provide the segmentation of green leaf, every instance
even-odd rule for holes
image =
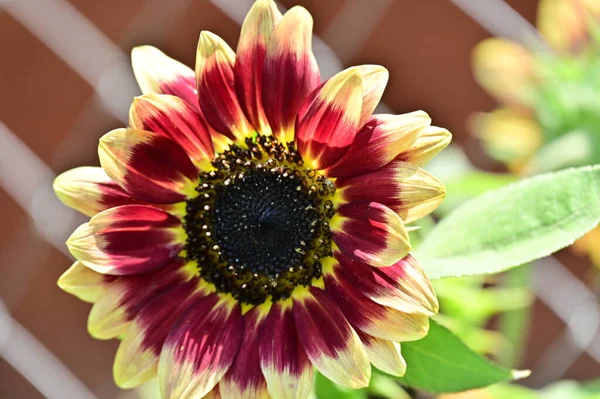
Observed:
[[[321,374],[316,371],[315,382],[315,394],[317,399],[339,398],[350,399],[367,399],[367,389],[354,390],[340,386],[336,384]]]
[[[436,211],[437,214],[443,215],[447,215],[458,206],[469,199],[479,196],[485,192],[503,187],[518,180],[515,176],[508,174],[491,173],[479,171],[471,171],[457,178],[449,180],[445,185],[447,193],[445,200]]]
[[[457,276],[491,274],[500,272],[548,255],[570,244],[600,223],[600,165],[565,170],[534,177],[484,194],[465,203],[440,222],[436,226],[416,250],[416,255],[430,279]]]
[[[484,387],[496,383],[525,377],[529,375],[529,371],[515,371],[496,365],[472,351],[464,343],[448,330],[432,320],[429,333],[426,337],[418,341],[402,343],[402,354],[407,363],[407,373],[399,379],[400,383],[415,388],[434,393],[455,392]]]
[[[554,383],[546,387],[542,390],[536,390],[509,384],[499,384],[489,388],[487,392],[492,399],[576,399],[600,399],[600,391],[597,380],[590,383],[584,383],[566,380]]]

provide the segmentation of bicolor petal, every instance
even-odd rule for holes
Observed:
[[[258,0],[253,5],[242,24],[240,38],[238,43],[235,66],[235,86],[239,101],[248,119],[255,129],[263,134],[268,134],[271,130],[266,116],[262,98],[264,69],[267,50],[272,38],[274,28],[282,17],[273,0]]]
[[[391,266],[376,268],[363,263],[353,261],[339,252],[335,252],[335,258],[340,264],[340,270],[351,280],[353,285],[358,288],[360,292],[378,304],[391,307],[406,313],[421,313],[431,316],[437,313],[439,307],[437,299],[429,280],[416,260],[409,254]]]
[[[420,313],[405,313],[393,308],[378,304],[362,294],[344,274],[339,271],[339,266],[324,276],[326,292],[336,303],[352,326],[368,334],[378,338],[394,341],[411,341],[423,338],[427,333],[429,326],[429,319],[427,315]]]
[[[351,202],[340,207],[330,223],[333,240],[345,255],[355,260],[364,262],[376,267],[389,266],[406,256],[411,249],[408,234],[401,219],[396,213],[386,206],[375,202]]]
[[[262,338],[262,327],[264,324],[266,313],[261,307],[254,307],[244,315],[244,336],[238,353],[234,363],[219,383],[219,388],[221,396],[225,399],[268,399],[269,395],[266,381],[261,371],[259,352],[259,345]]]
[[[428,128],[431,120],[425,112],[417,111],[399,115],[373,115],[361,129],[343,157],[334,165],[326,171],[328,176],[339,178],[357,176],[372,172],[388,164],[401,153],[409,148],[423,131]]]
[[[67,171],[59,175],[53,182],[53,188],[56,195],[64,204],[90,217],[106,209],[117,206],[130,204],[141,203],[135,200],[107,175],[101,167],[79,167]]]
[[[194,108],[178,97],[169,95],[147,94],[134,99],[129,115],[129,123],[132,128],[161,134],[171,139],[183,148],[193,163],[200,168],[212,160],[214,153],[210,132],[199,114]]]
[[[296,124],[296,144],[302,156],[309,166],[314,169],[325,169],[333,165],[340,160],[355,139],[360,121],[362,109],[362,79],[360,71],[350,68],[339,73],[324,83],[312,93],[302,106],[299,112]]]
[[[239,305],[229,297],[221,298],[220,294],[214,293],[192,302],[187,310],[180,318],[167,337],[160,356],[158,370],[162,398],[168,399],[191,399],[200,398],[209,393],[217,384],[229,369],[234,361],[243,338],[244,326]]]
[[[297,114],[304,101],[320,82],[320,73],[311,47],[313,21],[311,16],[305,8],[296,6],[290,9],[276,26],[271,39],[267,48],[264,68],[262,98],[266,115],[274,135],[282,142],[288,142],[293,140],[293,132]]]
[[[84,301],[92,303],[97,301],[103,293],[106,285],[111,278],[107,279],[106,275],[101,274],[85,266],[80,262],[76,260],[71,267],[62,274],[58,280],[57,285],[64,291],[75,296]]]
[[[534,62],[531,52],[517,43],[508,40],[497,38],[490,38],[479,43],[473,51],[472,59],[475,78],[481,86],[500,101],[528,107],[532,102],[532,86],[534,82],[535,72]]]
[[[66,243],[72,255],[84,265],[100,273],[119,275],[143,273],[159,268],[175,258],[185,244],[185,235],[179,219],[160,209],[151,206],[141,205],[127,205],[109,209],[98,214],[75,230]]]
[[[389,72],[383,66],[375,65],[363,65],[349,68],[358,70],[361,74],[362,80],[363,98],[361,115],[359,125],[360,128],[370,119],[382,96],[389,78]]]
[[[400,343],[395,342],[374,337],[358,330],[357,332],[365,348],[371,362],[376,368],[386,373],[394,376],[401,377],[405,374],[407,365],[401,354],[401,348]]]
[[[376,201],[387,206],[397,213],[405,223],[410,223],[431,213],[439,206],[445,197],[446,192],[443,184],[426,171],[409,163],[398,161],[393,161],[377,171],[364,175],[336,180],[336,186],[340,191],[339,197],[347,202],[362,201]]]
[[[101,165],[108,175],[122,187],[126,192],[135,197],[151,203],[166,204],[181,202],[194,195],[198,176],[196,168],[184,150],[168,137],[137,129],[116,129],[106,134],[101,138],[98,151]]]
[[[262,372],[267,382],[268,390],[272,398],[291,399],[300,399],[307,398],[313,390],[314,376],[313,367],[299,339],[291,307],[288,303],[276,302],[271,308],[265,321],[259,347],[260,364]]]
[[[219,385],[217,385],[208,393],[204,396],[203,395],[202,399],[222,399],[222,397],[220,393]]]
[[[316,287],[310,287],[307,295],[294,299],[293,313],[300,340],[309,358],[315,367],[325,376],[339,385],[354,389],[362,388],[368,386],[371,374],[370,363],[366,352],[357,334],[334,302],[320,289]]]
[[[197,51],[196,62],[196,81],[200,107],[205,118],[212,128],[232,140],[242,141],[254,130],[246,118],[235,93],[234,78],[235,53],[220,37],[204,30],[200,35]]]
[[[189,280],[192,275],[185,269],[186,263],[183,259],[178,259],[157,271],[131,276],[107,276],[113,279],[105,286],[103,297],[94,304],[88,318],[88,332],[94,337],[100,339],[110,339],[125,334],[131,322],[150,299],[172,288]]]
[[[157,48],[145,45],[134,48],[131,55],[134,74],[143,94],[153,93],[174,95],[184,100],[192,107],[198,108],[198,101],[196,93],[195,80],[195,75],[193,70],[185,65],[169,57]]]
[[[187,308],[191,300],[197,281],[193,280],[184,284],[180,284],[162,293],[148,299],[130,325],[116,353],[113,370],[114,380],[119,387],[127,389],[135,387],[148,380],[156,377],[158,361],[164,341],[178,318]]]
[[[400,152],[395,159],[399,161],[407,162],[420,167],[425,165],[442,150],[448,146],[452,138],[452,134],[447,130],[443,128],[435,126],[429,126],[422,130],[421,130],[415,141],[406,149]]]

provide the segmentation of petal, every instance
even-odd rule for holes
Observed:
[[[384,306],[376,303],[361,293],[343,273],[339,272],[339,267],[335,267],[333,271],[324,276],[327,295],[334,300],[352,326],[370,335],[383,339],[394,341],[413,341],[424,337],[427,333],[429,326],[428,316],[421,313],[409,313],[401,312],[393,308]]]
[[[166,399],[193,399],[202,397],[211,391],[226,373],[233,363],[243,338],[244,325],[239,305],[228,297],[220,298],[219,294],[215,293],[194,301],[190,305],[188,309],[179,319],[167,337],[159,361],[158,371],[162,397]]]
[[[221,399],[222,397],[220,393],[220,390],[218,385],[208,393],[204,396],[203,397],[202,399]]]
[[[350,68],[339,73],[330,79],[317,89],[302,106],[299,112],[296,128],[296,143],[301,154],[310,167],[317,169],[324,169],[331,166],[340,160],[354,140],[359,126],[362,109],[362,79],[361,74],[358,70]]]
[[[126,334],[117,351],[113,368],[114,380],[119,387],[128,389],[139,385],[144,382],[156,377],[159,356],[164,342],[177,319],[188,307],[197,281],[195,279],[185,284],[180,284],[156,296],[151,297],[143,306],[127,330]]]
[[[475,47],[472,57],[474,75],[479,84],[500,101],[520,105],[529,106],[533,100],[531,91],[533,83],[535,66],[533,62],[532,55],[527,49],[514,42],[497,38],[490,38],[481,42]]]
[[[294,318],[300,341],[313,365],[325,376],[337,384],[354,389],[362,388],[368,386],[371,374],[371,370],[367,354],[358,336],[334,302],[321,290],[315,287],[310,287],[310,293],[302,298],[295,298],[293,309]]]
[[[185,233],[178,218],[160,209],[143,205],[127,205],[109,209],[98,214],[75,230],[67,242],[70,253],[84,265],[100,273],[119,275],[142,273],[159,268],[167,263],[176,256],[185,244]]]
[[[363,100],[360,122],[359,123],[359,127],[361,127],[370,119],[382,96],[389,78],[389,73],[386,68],[378,65],[362,65],[350,68],[358,70],[360,73],[362,78]]]
[[[218,132],[226,136],[230,139],[243,141],[253,130],[246,118],[236,96],[234,84],[234,73],[235,53],[221,38],[207,31],[202,31],[198,43],[196,62],[196,80],[200,107],[208,123]]]
[[[376,267],[390,266],[408,254],[411,249],[408,234],[400,217],[386,206],[375,202],[354,202],[341,206],[330,223],[333,239],[346,256],[352,259],[364,262]]]
[[[83,301],[92,303],[97,301],[103,293],[108,280],[105,275],[99,273],[85,266],[81,262],[77,261],[59,277],[57,284],[62,290],[77,297]]]
[[[168,290],[189,280],[193,276],[189,273],[186,262],[181,259],[178,259],[168,265],[156,271],[133,276],[116,277],[112,276],[113,280],[106,284],[102,297],[94,304],[88,318],[88,332],[94,337],[100,339],[110,339],[124,334],[134,318],[150,299]]]
[[[406,373],[406,363],[401,354],[401,348],[399,343],[374,337],[360,331],[357,332],[365,348],[371,362],[376,368],[390,375],[401,377]]]
[[[307,398],[312,391],[314,382],[314,374],[312,365],[298,337],[291,306],[284,305],[280,302],[276,302],[272,307],[265,321],[259,347],[260,364],[262,372],[267,382],[268,390],[272,398],[291,399],[300,399]]]
[[[338,179],[335,184],[340,191],[339,197],[348,202],[359,201],[376,201],[387,206],[397,213],[405,223],[409,223],[428,215],[438,207],[445,197],[445,187],[440,181],[424,170],[409,163],[398,161],[394,161],[374,172],[365,175],[348,178]]]
[[[185,201],[189,197],[194,195],[198,175],[196,168],[183,149],[167,137],[136,129],[116,129],[106,134],[100,139],[99,152],[100,163],[107,174],[127,192],[136,198],[152,203],[167,204]]]
[[[431,121],[428,115],[423,110],[399,115],[373,115],[358,133],[348,150],[338,162],[327,170],[327,175],[335,177],[348,177],[361,175],[372,172],[391,162],[396,156],[410,147],[421,133],[428,127]]]
[[[452,134],[446,129],[435,126],[429,126],[422,130],[414,142],[405,150],[397,155],[396,160],[410,163],[416,166],[423,166],[426,164],[441,151],[448,146],[452,138]]]
[[[171,139],[184,149],[191,160],[198,166],[203,166],[214,157],[214,153],[211,138],[208,129],[195,109],[184,101],[175,96],[154,94],[148,94],[135,98],[130,110],[129,124],[132,128],[161,134]]]
[[[192,69],[177,61],[169,57],[155,47],[149,46],[140,46],[132,49],[132,62],[134,74],[141,89],[143,94],[153,93],[174,95],[182,99],[193,107],[198,108],[198,101],[195,89],[195,75]]]
[[[341,270],[363,294],[375,302],[408,313],[421,313],[431,316],[438,312],[439,304],[429,280],[417,262],[412,256],[408,255],[391,266],[377,268],[358,262],[353,261],[339,252],[335,252],[335,258],[340,264]]]
[[[257,0],[247,15],[242,27],[237,49],[237,55],[235,65],[235,85],[238,99],[248,119],[255,129],[263,134],[268,134],[270,130],[263,105],[262,93],[263,87],[263,77],[266,52],[271,40],[274,28],[281,18],[281,14],[273,0]]]
[[[254,307],[244,315],[244,336],[237,356],[234,363],[219,383],[220,393],[223,398],[242,399],[269,398],[266,381],[261,371],[259,353],[259,344],[266,313],[262,308]]]
[[[59,175],[53,182],[53,188],[58,198],[66,205],[90,217],[106,209],[117,206],[138,203],[104,172],[103,168],[97,167],[79,167],[65,172]]]
[[[297,113],[307,96],[316,88],[320,81],[320,76],[317,63],[312,51],[311,41],[313,21],[309,12],[302,7],[295,6],[288,11],[274,29],[273,35],[267,49],[264,67],[262,98],[265,112],[274,135],[278,137],[281,141],[288,142],[293,140],[293,131]]]
[[[520,113],[508,108],[500,108],[488,113],[478,113],[474,114],[470,121],[470,127],[473,133],[482,139],[482,143],[485,149],[491,156],[500,161],[510,163],[523,161],[532,156],[537,149],[542,145],[544,140],[539,122],[530,115],[524,113]]]

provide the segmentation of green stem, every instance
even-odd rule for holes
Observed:
[[[528,334],[531,312],[531,306],[527,306],[520,309],[513,310],[502,313],[499,318],[499,330],[510,344],[510,350],[502,351],[499,355],[499,361],[508,367],[517,367],[522,359],[524,345]],[[504,278],[504,286],[507,288],[515,288],[520,287],[529,288],[530,284],[532,265],[526,264],[506,272]]]

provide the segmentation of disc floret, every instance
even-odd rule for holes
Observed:
[[[197,261],[200,275],[215,286],[218,291],[229,293],[239,301],[250,304],[260,304],[270,298],[274,301],[288,298],[296,286],[306,286],[322,275],[321,260],[332,255],[329,221],[335,213],[332,198],[335,192],[334,183],[314,170],[307,168],[292,143],[283,144],[273,137],[260,135],[245,140],[245,146],[232,145],[225,151],[217,155],[212,164],[212,170],[200,173],[196,197],[187,201],[185,223],[188,238],[186,248],[187,257]]]

